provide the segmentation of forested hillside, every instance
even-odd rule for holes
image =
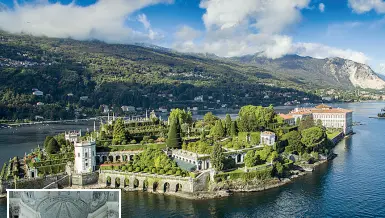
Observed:
[[[305,98],[307,102],[320,99],[312,93],[312,85],[290,80],[281,75],[277,76],[270,72],[255,66],[247,66],[232,62],[179,53],[164,49],[151,48],[135,45],[128,45],[108,44],[97,41],[78,41],[70,39],[57,39],[24,35],[13,35],[0,31],[0,119],[18,119],[22,118],[33,119],[38,115],[48,119],[73,118],[76,110],[81,114],[92,115],[100,112],[100,105],[104,104],[114,106],[116,110],[123,105],[148,108],[196,107],[200,108],[237,107],[247,104],[282,104],[287,101]],[[44,96],[36,96],[31,93],[36,89],[43,92]],[[203,96],[203,101],[193,101],[196,96]],[[80,96],[89,96],[82,100]]]

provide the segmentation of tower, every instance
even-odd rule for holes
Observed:
[[[75,161],[75,172],[79,174],[84,173],[88,173],[94,171],[96,166],[96,144],[94,140],[91,139],[86,141],[82,141],[74,143]]]

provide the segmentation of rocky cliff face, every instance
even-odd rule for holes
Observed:
[[[233,60],[247,64],[257,65],[258,66],[287,77],[304,82],[307,82],[317,84],[321,84],[324,86],[347,88],[381,89],[385,88],[385,81],[376,74],[369,66],[345,59],[339,58],[335,58],[317,59],[309,57],[303,57],[295,55],[288,55],[278,59],[272,59],[261,57],[258,55],[250,55],[246,56],[233,58]]]
[[[338,76],[348,78],[354,87],[368,89],[381,89],[385,88],[385,81],[378,76],[370,67],[364,64],[357,63],[353,61],[337,58],[330,59],[325,59],[327,60],[323,68],[329,69],[329,72],[334,74],[337,78]]]

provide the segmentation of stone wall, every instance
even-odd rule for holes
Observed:
[[[144,173],[138,173],[122,172],[110,170],[103,170],[99,175],[99,184],[114,188],[122,188],[136,190],[144,190],[144,191],[161,193],[168,192],[185,192],[190,193],[194,192],[195,179],[188,177],[173,176],[161,175],[150,174]],[[110,183],[107,182],[110,177]]]
[[[67,175],[63,174],[56,174],[58,175],[53,175],[39,178],[27,179],[21,179],[16,182],[16,188],[19,189],[41,189],[54,182],[61,179]],[[1,182],[0,189],[1,193],[5,193],[7,188],[8,189],[14,189],[15,185],[14,180],[10,180]],[[60,181],[59,180],[58,184],[51,185],[49,188],[57,188],[61,186],[68,186],[69,184],[69,179],[64,179]]]
[[[78,174],[73,174],[71,175],[72,185],[77,185],[82,186],[87,185],[94,184],[98,183],[99,175],[99,173],[97,172],[92,172],[94,173]]]

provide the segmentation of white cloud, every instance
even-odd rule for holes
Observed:
[[[197,38],[202,35],[201,31],[196,30],[186,25],[185,25],[181,27],[180,27],[176,33],[175,34],[176,40],[185,40],[189,41],[193,40]]]
[[[146,29],[150,29],[151,25],[147,18],[148,17],[144,14],[139,14],[138,17],[138,21],[142,23],[145,28]]]
[[[348,49],[340,49],[332,47],[327,46],[322,44],[314,43],[297,43],[292,46],[291,53],[294,53],[303,56],[310,56],[316,58],[338,57],[347,59],[360,63],[367,64],[370,59],[370,58],[365,55],[364,53],[355,51]]]
[[[385,13],[385,2],[382,0],[348,0],[348,3],[349,7],[353,9],[353,11],[359,14],[365,13],[371,11],[371,10],[375,10],[378,13]]]
[[[244,0],[240,5],[238,1],[226,0],[201,0],[200,7],[206,9],[203,19],[206,29],[206,31],[199,43],[187,37],[180,37],[186,40],[174,42],[173,47],[178,50],[184,52],[206,52],[225,57],[259,53],[269,58],[279,58],[287,54],[298,54],[304,56],[311,56],[316,58],[339,57],[349,59],[362,63],[367,63],[369,59],[364,53],[346,49],[340,49],[321,44],[311,43],[293,43],[292,37],[282,34],[283,30],[289,26],[299,21],[301,16],[301,9],[308,9],[310,1],[304,0]],[[319,11],[324,11],[325,5],[321,3],[319,6]],[[356,23],[352,24],[352,26],[359,25]],[[190,32],[194,32],[190,28]],[[181,32],[189,32],[186,30]]]
[[[324,3],[320,3],[319,6],[320,13],[321,11],[323,13],[325,10],[325,4]]]
[[[123,43],[149,40],[153,39],[156,35],[150,28],[147,33],[133,30],[125,25],[125,21],[129,15],[138,10],[147,6],[160,3],[171,3],[171,0],[99,0],[94,4],[84,7],[78,6],[73,2],[69,4],[65,5],[58,3],[52,4],[45,0],[25,3],[15,5],[14,9],[9,9],[4,11],[0,11],[0,28],[13,33],[18,33],[23,32],[35,35],[43,35],[51,37],[71,37],[77,39],[85,39],[94,38],[110,42],[119,42]],[[142,22],[148,19],[141,19]]]
[[[202,0],[200,4],[201,8],[206,9],[206,12],[203,16],[203,20],[207,29],[209,30],[218,28],[221,29],[231,28],[249,21],[255,21],[252,23],[260,32],[267,33],[278,33],[284,28],[300,20],[301,16],[300,10],[308,7],[310,0],[243,0],[242,2],[231,0]]]

